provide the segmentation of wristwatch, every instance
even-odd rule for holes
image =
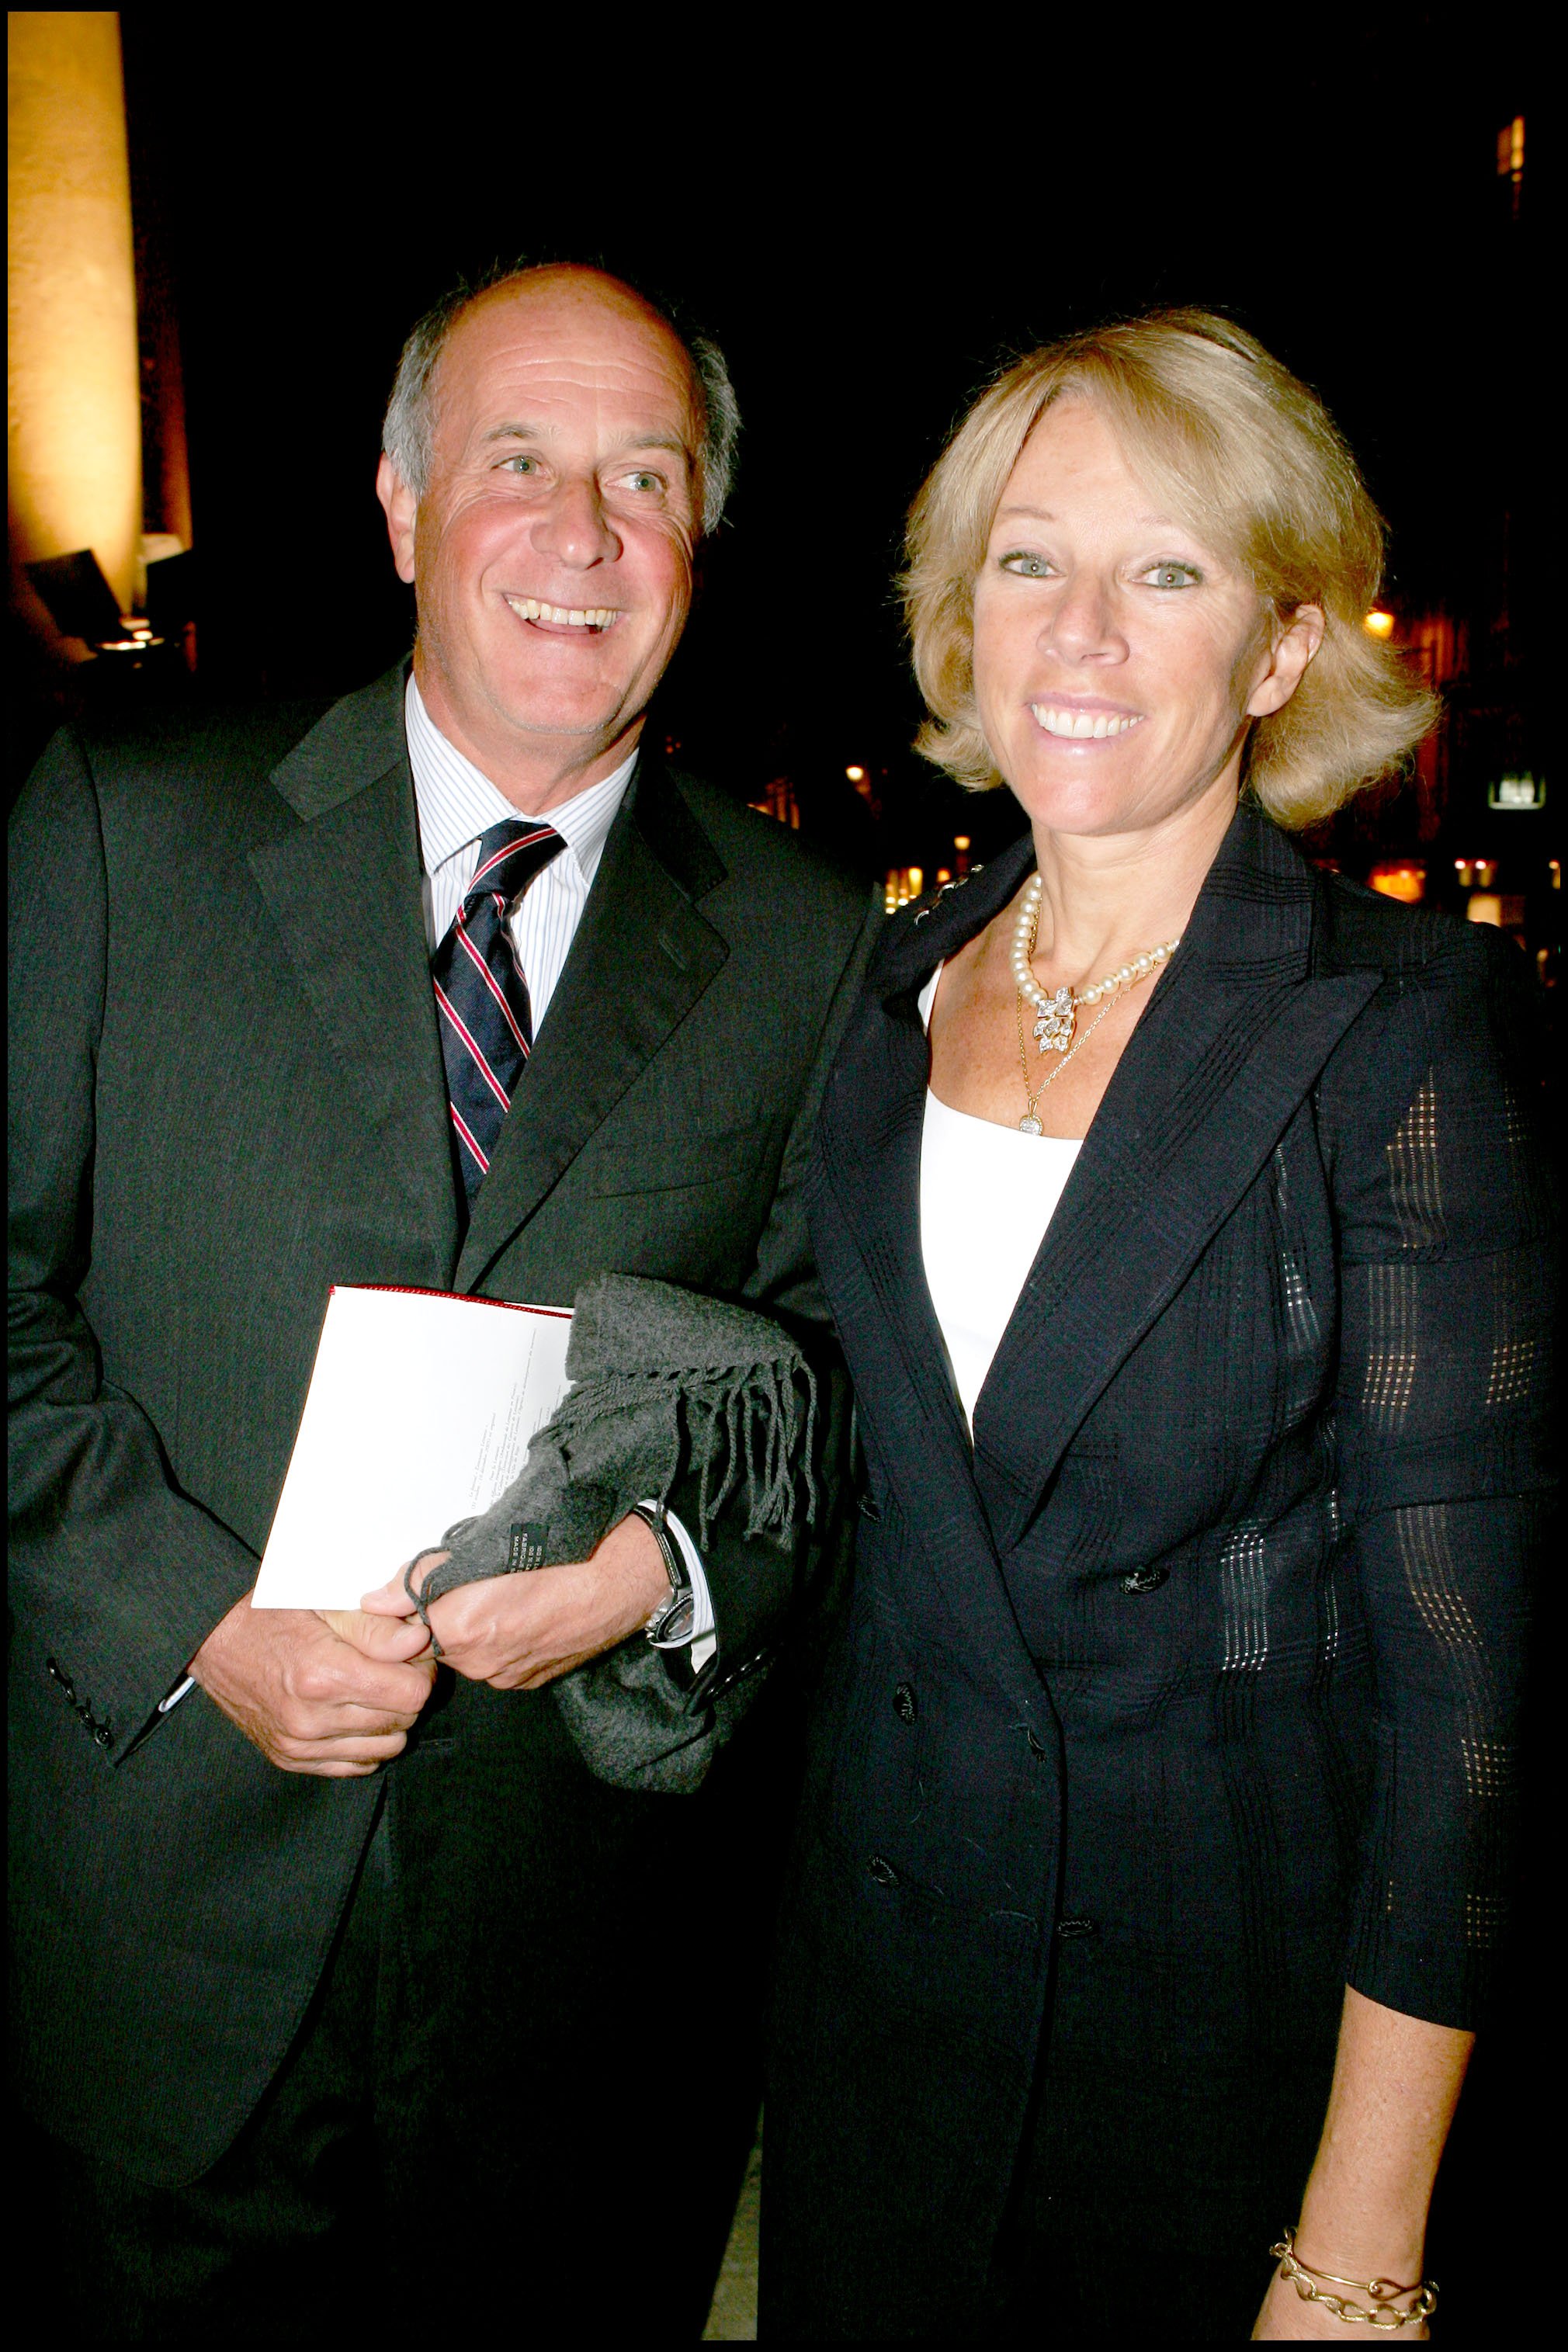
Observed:
[[[646,1640],[658,1650],[684,1650],[691,1642],[696,1611],[696,1600],[686,1562],[662,1506],[634,1506],[629,1515],[637,1517],[650,1530],[658,1545],[669,1581],[670,1592],[658,1606],[644,1628]]]

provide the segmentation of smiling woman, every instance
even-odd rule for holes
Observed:
[[[1402,758],[1430,721],[1432,700],[1361,624],[1377,586],[1383,528],[1349,454],[1314,395],[1224,320],[1183,311],[1051,346],[1003,376],[963,423],[913,509],[907,599],[931,756],[973,786],[1005,782],[1030,829],[949,893],[892,916],[825,1091],[809,1189],[813,1244],[855,1383],[871,1486],[841,1633],[822,1680],[769,2089],[760,2333],[784,2340],[1175,2342],[1337,2337],[1346,2326],[1427,2334],[1426,2206],[1470,2046],[1502,1958],[1524,1597],[1547,1524],[1551,1241],[1512,959],[1494,937],[1316,870],[1286,835]]]
[[[1244,578],[1265,609],[1282,622],[1303,604],[1321,608],[1323,639],[1292,697],[1252,728],[1244,761],[1244,784],[1278,824],[1309,825],[1399,764],[1432,726],[1436,705],[1394,649],[1368,635],[1363,622],[1382,584],[1384,528],[1352,457],[1319,400],[1244,331],[1213,312],[1177,309],[1047,344],[1005,371],[973,407],[911,509],[905,599],[917,676],[932,713],[919,747],[965,784],[983,789],[1003,781],[976,711],[972,652],[975,594],[1005,486],[1044,414],[1069,394],[1099,410],[1169,529],[1190,537]],[[1117,732],[1119,713],[1079,710],[1040,721],[1053,733]],[[1188,572],[1155,538],[1146,575],[1157,589],[1179,590]],[[1049,557],[1022,543],[1009,568],[1026,577],[1045,577]]]

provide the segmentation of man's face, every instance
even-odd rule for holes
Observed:
[[[481,298],[451,331],[434,374],[430,478],[417,503],[384,459],[380,487],[401,574],[416,584],[419,623],[416,674],[433,717],[485,766],[571,770],[593,762],[627,739],[669,660],[689,612],[698,519],[700,427],[685,352],[669,330],[619,284],[586,270],[532,272]]]

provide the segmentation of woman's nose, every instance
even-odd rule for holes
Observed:
[[[1124,657],[1127,646],[1117,617],[1112,584],[1087,572],[1069,576],[1054,605],[1044,635],[1046,645],[1064,657],[1078,662]]]

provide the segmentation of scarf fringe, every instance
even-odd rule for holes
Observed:
[[[787,1545],[802,1516],[807,1528],[816,1527],[820,1504],[813,1465],[818,1407],[815,1376],[802,1358],[793,1363],[765,1360],[705,1376],[684,1370],[646,1375],[611,1375],[580,1381],[562,1403],[551,1430],[569,1465],[574,1445],[594,1434],[595,1451],[605,1443],[604,1423],[623,1413],[647,1417],[654,1407],[668,1449],[658,1498],[665,1505],[685,1464],[700,1473],[700,1545],[707,1545],[711,1522],[743,1479],[747,1506],[746,1536],[764,1535]]]

